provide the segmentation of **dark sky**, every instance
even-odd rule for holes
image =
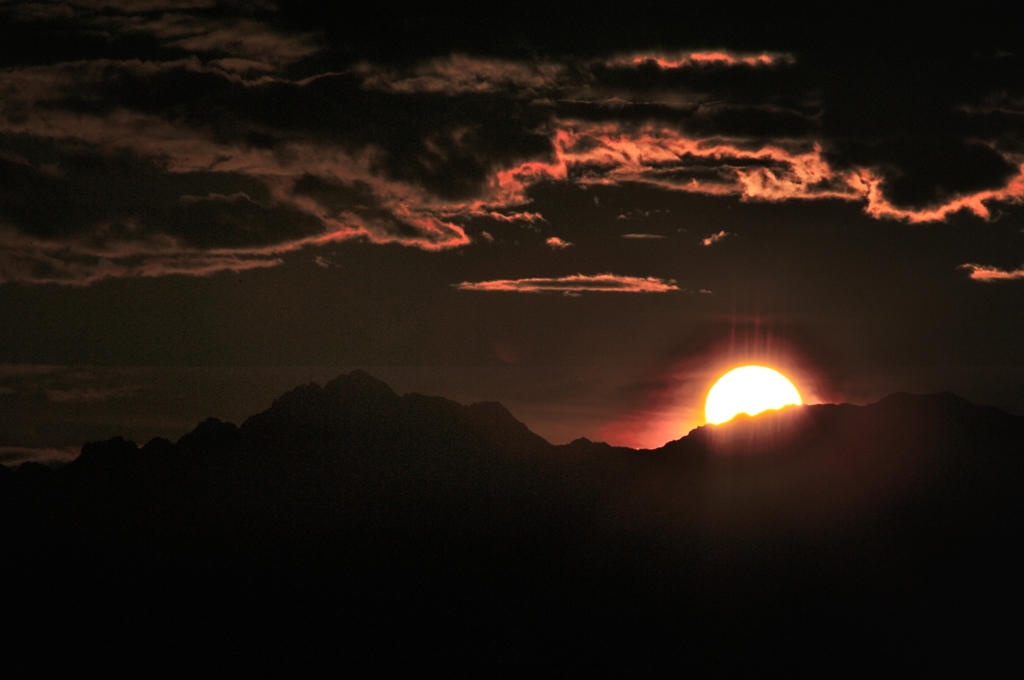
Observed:
[[[770,363],[788,371],[808,400],[869,402],[895,390],[950,391],[1018,413],[1024,412],[1024,48],[1018,27],[982,11],[903,16],[863,6],[782,15],[772,4],[744,13],[683,2],[670,9],[641,3],[523,6],[411,13],[364,2],[361,8],[302,3],[135,0],[0,3],[0,412],[0,455],[12,460],[114,434],[178,436],[203,416],[241,419],[293,384],[362,366],[397,387],[470,400],[500,400],[539,433],[559,443],[581,435],[633,445],[659,445],[698,424],[701,397],[715,375],[741,360]]]

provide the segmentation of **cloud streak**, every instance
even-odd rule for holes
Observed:
[[[56,403],[69,402],[75,403],[98,402],[122,398],[131,397],[139,390],[139,386],[125,386],[116,388],[74,387],[63,389],[45,389],[44,392],[49,400]]]
[[[738,66],[755,67],[764,67],[793,64],[797,60],[789,53],[738,53],[725,50],[703,52],[676,53],[640,52],[614,57],[605,61],[604,64],[609,67],[633,67],[651,65],[663,69],[673,69],[709,66],[719,66],[734,67]]]
[[[65,464],[75,459],[80,454],[80,447],[44,447],[40,448],[30,447],[0,446],[0,465],[15,467],[27,462],[31,462],[49,465],[58,465]]]
[[[370,89],[378,89],[394,93],[409,94],[442,94],[451,96],[463,94],[488,94],[513,92],[521,96],[534,96],[539,92],[555,89],[564,84],[568,74],[568,67],[563,64],[542,61],[522,62],[488,58],[477,58],[460,54],[454,54],[448,57],[429,60],[404,71],[383,68],[367,62],[359,63],[352,71],[363,76],[363,87]]]
[[[491,292],[507,292],[530,293],[558,292],[571,296],[587,292],[642,293],[662,293],[680,290],[675,281],[651,277],[647,278],[624,276],[607,273],[596,275],[584,275],[580,274],[555,278],[538,278],[504,279],[476,282],[462,282],[453,286],[459,290]]]
[[[1013,270],[1006,270],[996,267],[984,265],[967,263],[958,267],[968,271],[971,279],[984,282],[991,282],[1011,280],[1019,280],[1024,279],[1024,266]]]
[[[273,253],[256,250],[207,250],[182,247],[172,240],[158,239],[147,242],[117,242],[98,244],[82,240],[67,242],[28,238],[12,232],[0,232],[0,282],[23,282],[86,286],[108,278],[139,277],[153,277],[170,275],[203,276],[225,271],[237,272],[276,266],[283,261]]]
[[[722,230],[703,239],[702,244],[703,246],[708,247],[718,242],[731,235],[729,232]]]

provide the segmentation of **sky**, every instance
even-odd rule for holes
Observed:
[[[895,391],[948,391],[1016,413],[1024,412],[1024,52],[1018,30],[973,3],[971,12],[902,15],[861,5],[801,12],[768,6],[742,12],[690,4],[600,3],[405,10],[386,7],[200,0],[76,0],[61,2],[0,2],[0,462],[71,457],[86,438],[179,436],[208,415],[239,421],[291,386],[362,367],[395,387],[470,401],[498,401],[555,444],[583,436],[633,446],[658,446],[702,423],[702,400],[714,378],[738,363],[767,363],[790,375],[807,401],[870,402]]]

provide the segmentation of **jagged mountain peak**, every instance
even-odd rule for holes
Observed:
[[[326,383],[323,391],[328,395],[334,395],[357,396],[365,398],[394,398],[398,396],[389,385],[381,380],[360,369],[356,369],[347,374],[342,374]]]
[[[398,396],[389,385],[361,370],[356,370],[333,379],[322,387],[315,383],[300,386],[278,397],[268,409],[247,419],[241,429],[247,436],[261,438],[285,436],[295,437],[326,430],[341,434],[348,433],[380,440],[392,440],[399,435],[413,443],[418,436],[425,444],[434,438],[454,440],[467,436],[476,437],[492,447],[502,450],[517,448],[532,450],[551,446],[545,440],[531,431],[498,402],[482,402],[467,406],[443,397],[414,393]]]

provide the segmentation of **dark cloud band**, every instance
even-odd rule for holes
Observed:
[[[317,30],[270,6],[215,5],[207,1],[77,1],[51,4],[8,3],[1,9],[13,47],[16,32],[75,36],[50,54],[22,46],[0,75],[0,233],[0,280],[84,284],[114,276],[194,275],[275,265],[285,252],[351,238],[439,251],[471,244],[463,225],[470,219],[531,222],[544,218],[529,209],[531,188],[542,182],[570,182],[582,185],[641,184],[667,191],[737,196],[746,201],[837,200],[858,202],[875,218],[927,223],[964,211],[988,220],[992,204],[1024,199],[1019,135],[1022,67],[1015,56],[1000,60],[987,81],[962,78],[952,83],[957,101],[900,100],[899,116],[890,111],[882,80],[860,89],[823,75],[834,54],[769,50],[609,50],[602,55],[520,56],[450,53],[409,59],[374,58],[358,51],[342,58],[330,26]],[[918,116],[916,128],[907,127],[905,109]]]

